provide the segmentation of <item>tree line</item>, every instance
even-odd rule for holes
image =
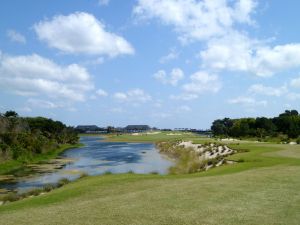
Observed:
[[[8,111],[0,115],[0,162],[1,162],[13,159],[20,160],[26,160],[31,158],[38,154],[47,153],[59,148],[63,144],[77,144],[79,139],[77,134],[72,127],[67,126],[61,122],[42,117],[20,117],[15,111]]]
[[[215,120],[212,125],[211,128],[214,136],[233,137],[238,137],[236,138],[245,137],[256,137],[260,138],[271,137],[280,137],[281,139],[296,138],[300,137],[300,116],[297,110],[286,110],[285,112],[276,117],[270,118],[263,117],[253,118],[247,118],[233,119],[227,118]]]

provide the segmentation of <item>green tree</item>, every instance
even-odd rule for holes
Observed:
[[[8,111],[4,113],[4,117],[8,118],[17,117],[18,117],[18,113],[17,113],[14,111],[10,111],[12,110]]]
[[[265,131],[265,135],[271,135],[276,131],[276,127],[272,120],[273,119],[271,119],[264,117],[259,117],[261,118],[256,118],[255,125],[256,129],[263,129]]]
[[[26,160],[34,155],[50,151],[62,144],[74,144],[78,142],[79,138],[73,127],[68,127],[60,121],[54,121],[51,119],[40,117],[25,118],[19,117],[17,113],[13,111],[8,111],[2,116],[0,116],[0,161],[12,159],[19,159]]]
[[[107,133],[115,133],[116,131],[116,129],[112,126],[108,126],[107,129]]]
[[[229,132],[232,126],[233,126],[233,122],[232,120],[228,118],[225,118],[221,120],[219,119],[214,121],[211,127],[212,132],[214,136],[229,136]]]
[[[286,110],[285,112],[281,114],[277,117],[273,119],[274,123],[276,126],[277,127],[277,131],[287,135],[291,138],[295,138],[299,136],[300,134],[300,117],[297,111],[295,110],[290,110],[292,111]]]

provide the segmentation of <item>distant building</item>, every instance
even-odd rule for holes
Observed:
[[[101,128],[95,125],[79,125],[74,129],[80,133],[107,133],[107,129],[105,128]]]
[[[115,132],[120,133],[124,133],[125,132],[124,129],[126,128],[122,127],[116,127],[115,130]]]
[[[173,130],[172,129],[164,128],[165,129],[161,129],[161,131],[169,132]]]
[[[151,128],[147,125],[129,125],[124,128],[125,132],[132,133],[145,132],[151,130]]]

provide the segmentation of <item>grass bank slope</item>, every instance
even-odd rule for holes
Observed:
[[[105,225],[126,224],[134,224],[138,225],[145,224],[213,224],[217,225],[222,224],[281,224],[294,225],[299,224],[300,218],[300,172],[299,167],[292,166],[267,168],[246,171],[241,173],[220,176],[198,177],[163,177],[131,175],[113,175],[98,177],[86,178],[48,194],[14,203],[0,208],[0,223],[8,225],[13,224],[39,224],[50,225],[55,224],[92,225],[101,224]]]
[[[213,169],[207,172],[187,175],[170,175],[166,176],[125,174],[119,175],[107,175],[96,177],[87,177],[41,196],[27,199],[5,205],[0,207],[0,224],[10,225],[27,224],[37,224],[50,225],[54,224],[93,225],[101,224],[105,225],[126,224],[138,225],[149,224],[196,224],[219,225],[246,224],[298,225],[300,220],[300,146],[253,143],[243,143],[234,147],[249,149],[249,152],[237,154],[230,157],[237,159],[243,158],[245,162]]]

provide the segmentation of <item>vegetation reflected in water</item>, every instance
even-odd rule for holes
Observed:
[[[172,162],[158,153],[153,144],[145,143],[125,143],[101,142],[98,137],[85,136],[87,137],[81,137],[81,142],[86,146],[78,148],[67,150],[57,159],[50,163],[38,165],[28,165],[34,170],[39,172],[35,175],[31,174],[24,177],[14,177],[10,176],[11,179],[5,180],[0,184],[0,188],[13,191],[23,192],[35,188],[39,188],[49,184],[53,184],[64,178],[71,180],[78,179],[82,174],[93,175],[97,175],[109,172],[112,173],[124,173],[129,172],[145,174],[150,173],[154,173],[164,174],[168,172],[168,168],[172,165]]]

